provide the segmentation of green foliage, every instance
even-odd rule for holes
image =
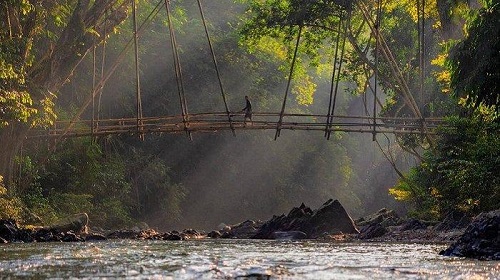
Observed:
[[[413,169],[406,180],[399,183],[391,192],[396,198],[413,201],[416,208],[420,213],[436,217],[441,217],[450,211],[456,210],[471,214],[477,214],[483,211],[498,209],[500,205],[500,125],[495,122],[486,122],[475,119],[468,119],[452,118],[449,123],[451,128],[444,128],[434,148],[426,152],[423,163]]]
[[[22,205],[18,198],[12,198],[8,196],[7,191],[3,184],[3,178],[0,174],[0,219],[12,219],[21,220],[22,212]]]
[[[94,207],[92,201],[93,196],[89,194],[60,193],[54,193],[50,198],[50,203],[58,213],[80,213],[84,212],[89,213],[93,213]]]
[[[339,19],[339,15],[346,13],[344,9],[348,4],[341,1],[306,1],[284,0],[270,0],[266,1],[249,1],[248,16],[244,25],[240,31],[242,45],[246,46],[252,53],[261,52],[266,54],[282,64],[280,70],[287,74],[290,70],[290,66],[294,51],[295,43],[299,30],[301,30],[301,41],[293,75],[294,81],[292,91],[296,98],[298,104],[305,105],[311,105],[314,100],[314,96],[317,86],[309,72],[305,69],[307,64],[320,68],[325,66],[320,63],[330,65],[330,59],[320,59],[322,55],[326,55],[330,58],[332,53],[330,49],[324,50],[324,44],[330,44],[335,34]],[[327,76],[332,75],[328,72]]]
[[[119,199],[108,197],[102,197],[99,203],[96,204],[93,212],[89,213],[89,218],[92,224],[92,225],[107,228],[119,228],[126,227],[130,226],[133,222],[129,209],[125,203]]]
[[[38,217],[41,222],[46,225],[56,222],[59,218],[64,217],[67,212],[58,213],[56,209],[50,204],[50,199],[43,194],[43,189],[35,184],[37,183],[34,181],[34,186],[25,193],[20,195],[20,198],[27,209],[29,209],[31,215]],[[29,217],[27,217],[28,222],[32,222]]]
[[[470,106],[476,109],[482,105],[495,111],[497,115],[500,113],[500,18],[500,4],[496,1],[485,1],[487,6],[476,12],[472,12],[472,16],[467,25],[467,37],[462,41],[457,44],[451,52],[449,63],[451,74],[451,85],[454,95],[465,100],[465,105]]]
[[[161,226],[181,220],[181,205],[186,195],[186,191],[183,186],[172,182],[170,178],[171,172],[162,160],[156,156],[149,155],[139,149],[132,149],[128,154],[127,168],[128,166],[127,179],[131,182],[132,192],[136,194],[131,197],[131,210],[135,217],[145,221],[149,221],[152,225]]]
[[[39,3],[33,4],[28,1],[11,1],[8,9],[1,9],[0,14],[0,26],[2,30],[0,34],[0,128],[7,126],[15,122],[26,123],[31,126],[41,126],[49,124],[55,119],[53,97],[51,93],[41,93],[38,85],[33,85],[30,76],[30,68],[34,65],[36,53],[36,43],[44,37],[44,21],[47,7]]]
[[[48,163],[40,176],[38,183],[43,191],[42,198],[48,201],[49,205],[56,210],[59,216],[64,216],[80,212],[87,212],[96,222],[108,225],[112,223],[103,217],[111,216],[113,220],[121,225],[131,220],[130,214],[126,207],[121,201],[125,200],[130,190],[130,186],[127,182],[125,176],[125,166],[122,160],[116,156],[105,156],[98,145],[87,140],[82,141],[76,140],[66,142],[57,152],[50,155]],[[102,213],[101,210],[117,211],[120,213]]]

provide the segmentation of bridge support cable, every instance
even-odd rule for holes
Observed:
[[[278,123],[277,123],[275,136],[274,140],[278,140],[277,139],[280,135],[281,128],[283,119],[283,115],[285,110],[287,98],[292,78],[294,70],[296,59],[302,31],[302,25],[300,25],[299,28],[296,42],[293,56],[292,60],[289,74],[286,88],[283,101],[281,110]]]
[[[97,105],[97,113],[95,106],[95,99],[96,97],[93,93],[92,98],[92,121],[91,125],[93,133],[98,129],[100,114],[101,99],[105,83],[98,90],[99,93]],[[106,23],[108,19],[108,13],[106,9],[103,30],[103,38],[101,50],[100,73],[100,79],[103,79],[105,67],[106,50],[107,38],[107,28]],[[93,69],[92,82],[92,91],[96,91],[97,75],[97,62],[96,58],[97,56],[97,52],[96,39],[93,40],[94,45],[92,53],[92,65]],[[93,134],[92,141],[96,140]]]
[[[424,34],[425,26],[425,0],[416,0],[417,10],[417,19],[418,41],[418,49],[417,49],[419,60],[419,74],[420,86],[419,90],[420,94],[420,109],[422,110],[425,105],[424,98],[424,72],[425,64],[424,66],[425,48],[425,38]]]
[[[182,75],[182,71],[178,51],[178,47],[175,35],[175,32],[171,15],[170,0],[164,0],[167,17],[171,43],[174,66],[176,81],[180,103],[184,129],[189,137],[192,141],[192,136],[189,130],[189,117],[185,95],[183,80]]]
[[[374,81],[374,88],[373,93],[374,97],[373,104],[373,126],[372,141],[376,141],[376,129],[377,125],[376,121],[377,111],[377,102],[378,80],[379,58],[379,47],[380,35],[381,13],[381,0],[377,0],[377,6],[375,28],[375,58]]]
[[[107,38],[108,34],[106,24],[104,27],[103,34],[105,39],[103,40],[103,44],[101,50],[101,59],[100,80],[104,79],[106,62]],[[104,82],[98,91],[97,115],[96,118],[97,118],[96,129],[98,129],[100,117],[101,115],[101,104],[103,92],[105,84],[105,82]],[[108,13],[106,13],[106,21],[108,17]]]
[[[123,59],[125,55],[130,48],[134,40],[132,36],[127,42],[124,47],[115,60],[107,72],[102,77],[75,115],[64,129],[64,130],[56,140],[52,148],[55,149],[59,140],[61,140],[75,124],[77,120],[83,113],[87,107],[91,104],[92,100],[103,87],[104,85],[114,72]],[[138,28],[138,35],[145,28],[152,18],[156,16],[160,10],[161,5],[164,0],[160,0],[150,13]]]
[[[341,47],[341,51],[339,61],[339,65],[337,71],[333,100],[333,102],[331,108],[331,112],[329,112],[330,119],[329,124],[327,136],[327,140],[329,140],[331,135],[331,131],[334,113],[338,93],[338,89],[343,61],[344,54],[345,50],[346,37],[347,30],[350,23],[350,9],[349,9],[346,19],[342,21],[344,25],[342,43]]]
[[[208,30],[203,10],[201,2],[201,0],[197,0],[198,5],[205,32],[209,47],[211,52],[212,58],[216,72],[218,80],[219,85],[221,92],[225,108],[229,123],[231,129],[234,137],[235,135],[236,137],[235,131],[228,106],[226,97],[220,73],[217,61],[212,42],[211,41]]]
[[[420,110],[423,111],[422,116],[422,133],[424,129],[425,115],[424,81],[425,65],[425,60],[424,62],[425,54],[425,0],[417,0],[417,19],[418,41],[418,45],[419,67],[419,77],[420,85],[419,89],[420,93]]]
[[[416,116],[421,119],[421,114],[419,110],[415,100],[412,95],[406,82],[396,62],[396,61],[383,37],[380,33],[378,33],[379,39],[379,50],[386,60],[390,68],[390,69],[397,81],[400,85],[402,90],[401,91],[405,102]],[[368,25],[372,32],[372,33],[376,33],[375,28],[376,24],[370,16],[365,3],[361,0],[355,2],[363,15],[367,20]]]
[[[92,77],[92,91],[96,90],[95,89],[96,83],[96,52],[95,39],[94,41],[94,46],[92,52],[92,66],[93,70]],[[91,130],[91,138],[94,143],[95,136],[94,138],[95,126],[95,98],[96,97],[92,96],[92,111]]]
[[[379,32],[379,50],[386,60],[389,66],[391,71],[399,84],[401,88],[401,92],[403,96],[403,100],[417,118],[422,119],[422,115],[416,102],[413,96],[410,91],[407,83],[398,65],[383,36]],[[375,33],[375,23],[369,15],[366,5],[363,0],[354,2],[367,20],[368,25],[372,32]],[[428,133],[425,132],[429,129],[426,126],[425,122],[421,122],[424,124],[422,126],[427,140],[432,146],[433,140]]]
[[[141,91],[140,82],[139,59],[138,41],[137,22],[137,9],[136,0],[132,0],[132,10],[133,24],[134,46],[135,61],[136,87],[136,121],[137,131],[141,140],[144,140],[144,135],[142,132],[142,112]]]
[[[338,59],[338,53],[340,38],[340,32],[342,24],[342,15],[340,15],[338,25],[337,31],[338,31],[335,44],[335,48],[333,65],[331,81],[330,86],[329,100],[329,104],[327,114],[324,138],[328,136],[328,130],[330,126],[330,123],[332,120],[330,113],[332,110],[332,105],[334,97],[333,97],[335,85],[336,69],[336,67]]]

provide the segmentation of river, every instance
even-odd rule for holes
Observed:
[[[9,278],[57,278],[61,279],[74,278],[118,278],[143,279],[385,279],[500,279],[500,261],[480,261],[439,256],[438,252],[447,246],[432,244],[377,243],[361,243],[357,242],[343,243],[313,240],[297,241],[204,239],[206,240],[171,241],[150,241],[120,240],[97,242],[71,243],[37,243],[0,245],[0,279]]]

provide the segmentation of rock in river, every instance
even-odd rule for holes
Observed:
[[[314,211],[302,203],[299,207],[295,207],[286,215],[274,216],[260,227],[253,238],[266,239],[272,239],[276,238],[276,232],[303,232],[307,238],[316,238],[326,233],[331,234],[345,233],[343,234],[359,233],[351,218],[338,200],[328,199],[321,207]]]
[[[491,212],[483,213],[474,218],[460,238],[446,249],[439,254],[449,256],[454,256],[474,258],[482,260],[500,260],[500,209]]]

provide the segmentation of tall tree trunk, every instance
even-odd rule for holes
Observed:
[[[104,29],[111,30],[126,19],[129,0],[108,0],[96,1],[91,5],[89,0],[79,0],[75,6],[70,20],[59,36],[57,42],[46,50],[35,50],[42,54],[28,71],[27,82],[29,92],[35,104],[39,104],[41,100],[48,97],[51,93],[56,93],[68,80],[77,66],[85,57],[87,53],[95,44],[99,44],[106,39],[102,36],[97,36],[92,30],[102,35]],[[29,125],[21,122],[11,121],[8,126],[0,129],[0,173],[4,178],[4,184],[12,191],[15,170],[14,161],[29,131]],[[26,25],[33,24],[33,20],[25,20]],[[11,17],[8,25],[13,25]],[[28,30],[32,30],[33,26],[27,26]],[[31,36],[34,34],[23,34],[23,36]],[[34,16],[30,14],[28,18]]]
[[[28,128],[25,124],[17,122],[12,124],[7,128],[0,130],[0,175],[4,176],[3,181],[11,193],[13,191],[11,187],[13,185],[15,165],[15,158],[19,151],[22,146],[23,141],[28,131]]]

